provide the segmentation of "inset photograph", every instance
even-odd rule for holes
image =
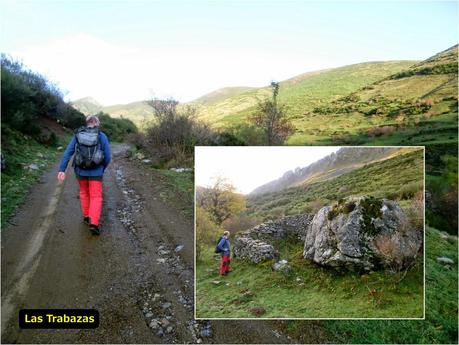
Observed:
[[[424,275],[424,147],[313,147],[301,146],[279,147],[195,147],[195,249],[195,316],[199,319],[355,319],[424,319]]]

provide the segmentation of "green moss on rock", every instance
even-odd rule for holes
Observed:
[[[381,209],[383,204],[382,201],[373,197],[368,197],[361,200],[360,205],[362,208],[362,213],[363,221],[362,228],[363,232],[367,234],[372,236],[376,235],[379,231],[377,230],[372,222],[372,219],[380,218],[382,217],[382,213]]]
[[[355,202],[349,201],[351,202],[345,202],[345,200],[344,199],[340,199],[337,204],[333,206],[333,207],[330,211],[327,216],[328,220],[332,220],[333,219],[340,214],[348,214],[354,210],[356,206]]]

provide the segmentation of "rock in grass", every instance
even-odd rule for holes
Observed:
[[[437,262],[444,264],[454,265],[454,261],[450,258],[443,256],[442,257],[438,257],[436,258]]]
[[[265,308],[261,307],[255,307],[250,309],[250,313],[258,317],[259,316],[264,315],[266,312]]]
[[[32,164],[26,166],[27,169],[32,170],[38,170],[39,168],[37,164],[33,163],[30,163]]]
[[[351,199],[341,200],[337,205],[322,207],[314,217],[306,236],[303,254],[304,258],[311,260],[321,265],[357,271],[370,271],[377,266],[381,267],[400,268],[411,262],[415,259],[422,244],[422,230],[411,227],[407,217],[397,202],[384,199],[378,199],[371,197],[363,197]]]
[[[234,247],[234,257],[244,257],[249,259],[253,263],[258,263],[263,261],[277,258],[279,255],[278,251],[274,249],[272,245],[263,241],[244,236],[240,236],[235,238]]]
[[[280,271],[279,270],[284,272],[287,273],[290,271],[290,267],[287,260],[280,260],[272,265],[272,269],[276,271]]]

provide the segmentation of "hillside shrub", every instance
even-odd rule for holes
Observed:
[[[457,63],[449,63],[445,64],[441,64],[433,66],[426,67],[414,69],[403,71],[393,75],[388,79],[394,79],[394,80],[412,76],[417,75],[423,75],[446,74],[457,74],[458,70],[458,66]]]
[[[378,137],[384,135],[389,135],[395,132],[396,128],[393,126],[378,126],[374,127],[367,129],[366,133],[371,136],[376,137]]]
[[[236,214],[225,220],[222,224],[223,229],[229,231],[232,235],[238,232],[247,230],[262,222],[261,220],[250,216],[246,214]]]
[[[202,208],[198,206],[196,208],[196,256],[199,261],[202,257],[203,249],[207,246],[215,244],[222,232],[222,229],[215,222],[212,218],[211,215]]]
[[[41,130],[37,122],[40,117],[46,117],[55,120],[65,126],[74,129],[84,124],[84,115],[65,102],[62,94],[58,87],[43,76],[26,68],[23,64],[3,54],[1,56],[1,76],[2,112],[1,121],[12,128],[21,132],[35,137],[39,135]]]
[[[102,112],[100,112],[96,115],[99,117],[101,125],[100,129],[106,133],[111,141],[123,142],[127,140],[128,136],[132,134],[137,134],[138,130],[135,124],[131,120],[124,118],[113,118]]]
[[[178,101],[171,99],[163,100],[157,99],[147,102],[154,110],[155,121],[151,126],[147,128],[144,147],[148,150],[162,161],[164,165],[193,165],[194,146],[203,145],[211,145],[217,143],[217,135],[212,131],[208,125],[196,119],[196,113],[195,109],[189,106],[178,109]]]

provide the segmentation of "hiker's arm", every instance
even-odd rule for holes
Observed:
[[[218,248],[223,252],[227,252],[228,250],[228,249],[223,247],[223,246],[226,242],[226,240],[225,239],[221,239],[219,243],[218,244]]]
[[[111,160],[111,153],[109,141],[106,135],[104,133],[102,137],[104,141],[104,161],[103,166],[104,164],[104,170],[106,169],[109,164]]]
[[[61,160],[60,166],[59,168],[59,172],[65,172],[65,171],[70,160],[75,151],[76,139],[76,137],[74,136],[71,141],[68,145]]]

